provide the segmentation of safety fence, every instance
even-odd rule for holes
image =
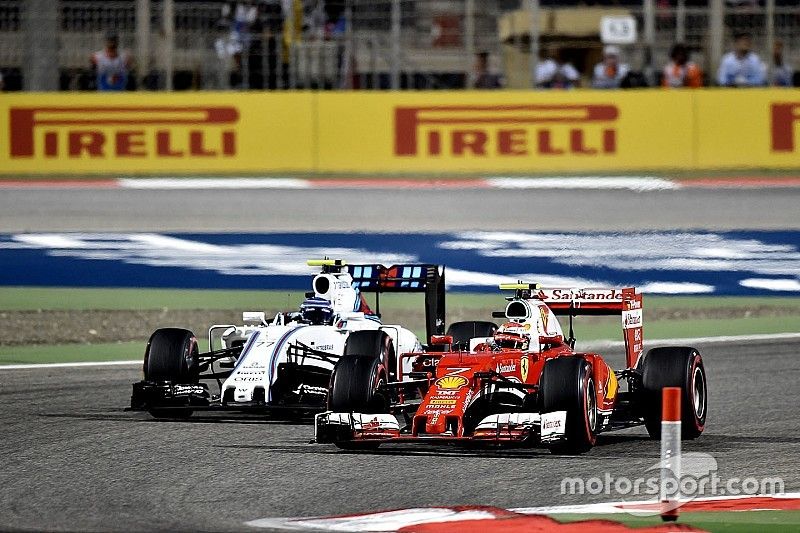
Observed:
[[[784,63],[800,67],[800,4],[795,0],[594,0],[588,8],[570,0],[198,0],[0,0],[0,67],[6,90],[92,90],[97,83],[89,65],[89,55],[103,48],[108,32],[118,34],[120,48],[133,58],[128,88],[153,90],[190,89],[371,89],[382,88],[455,89],[475,86],[477,53],[486,52],[489,71],[503,79],[507,88],[529,88],[536,62],[558,49],[578,68],[586,85],[601,52],[599,18],[605,14],[630,15],[637,23],[636,41],[622,48],[622,58],[654,85],[674,43],[684,41],[711,83],[722,55],[737,32],[751,32],[755,51],[770,69],[776,41],[782,43]],[[516,20],[528,20],[523,25],[504,32]],[[538,21],[539,29],[533,32],[532,20]]]
[[[354,173],[517,173],[633,170],[638,169],[800,168],[800,89],[707,89],[692,91],[643,90],[619,92],[610,91],[532,92],[528,91],[330,92],[193,93],[190,99],[179,93],[126,93],[113,96],[85,93],[9,94],[0,99],[0,131],[9,133],[0,137],[0,174],[173,174],[317,172]]]

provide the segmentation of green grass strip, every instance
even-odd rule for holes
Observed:
[[[0,310],[73,309],[128,309],[132,310],[153,309],[233,309],[250,310],[278,308],[283,309],[296,308],[305,296],[302,291],[258,290],[209,290],[110,288],[52,288],[29,287],[1,287],[0,292]],[[800,316],[800,297],[678,297],[645,295],[645,309],[683,308],[687,309],[732,307],[741,308],[760,306],[777,306],[796,307]],[[495,294],[449,293],[447,297],[447,306],[452,309],[503,308],[505,303],[500,292]],[[422,310],[423,296],[415,294],[384,294],[381,299],[382,307],[389,309],[411,310],[416,309]]]
[[[762,532],[766,533],[793,532],[800,531],[800,511],[743,511],[739,512],[719,511],[695,512],[680,513],[678,524],[690,525],[712,533],[737,533]],[[576,514],[556,514],[550,516],[561,522],[571,522],[589,520],[611,520],[633,527],[650,527],[663,524],[659,516],[642,517],[625,514],[600,514],[596,515]]]

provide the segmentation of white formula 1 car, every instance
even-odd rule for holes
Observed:
[[[198,409],[261,410],[283,409],[292,414],[324,410],[333,367],[344,354],[378,357],[389,372],[389,381],[404,374],[400,354],[421,351],[423,347],[413,332],[401,326],[383,324],[380,319],[380,294],[388,292],[418,292],[425,293],[426,337],[443,333],[445,308],[444,287],[444,269],[435,265],[413,264],[385,267],[381,265],[347,265],[341,260],[308,261],[309,266],[319,266],[323,270],[313,278],[312,286],[298,312],[280,313],[268,320],[263,312],[243,312],[243,325],[212,325],[208,331],[209,353],[199,353],[197,339],[190,330],[175,328],[158,329],[151,336],[145,351],[142,381],[133,384],[130,410],[144,410],[156,417],[186,417]],[[372,312],[362,292],[375,292],[377,308]],[[219,394],[212,394],[204,380],[219,384]]]

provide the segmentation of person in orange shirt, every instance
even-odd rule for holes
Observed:
[[[687,47],[684,44],[678,43],[672,47],[670,55],[671,60],[664,68],[663,73],[662,86],[666,88],[675,88],[686,87],[693,88],[702,87],[703,83],[702,78],[702,72],[698,65],[693,62],[688,61],[689,55]]]

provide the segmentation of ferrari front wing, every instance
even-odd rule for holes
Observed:
[[[479,423],[471,434],[466,435],[451,431],[438,434],[430,434],[419,432],[405,426],[392,414],[339,413],[329,411],[315,415],[315,443],[369,442],[379,443],[400,442],[418,442],[422,441],[431,443],[460,442],[483,442],[489,444],[505,444],[521,443],[549,445],[560,441],[565,438],[566,410],[547,413],[504,413],[487,416]]]

